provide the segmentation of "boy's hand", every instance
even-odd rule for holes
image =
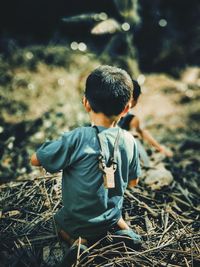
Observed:
[[[168,157],[172,157],[173,156],[173,152],[165,147],[164,146],[160,146],[159,152],[163,154]]]
[[[34,153],[31,157],[31,164],[34,166],[41,166],[41,165],[37,157],[36,153]]]
[[[130,188],[134,187],[138,184],[139,180],[139,178],[135,178],[137,179],[130,180],[128,184],[129,189]]]

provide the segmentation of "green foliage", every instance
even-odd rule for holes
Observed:
[[[38,63],[43,63],[48,65],[49,66],[53,66],[66,67],[69,65],[70,59],[70,51],[68,48],[60,46],[57,47],[53,46],[31,46],[24,49],[19,48],[13,53],[8,54],[3,56],[3,60],[7,62],[11,68],[21,67],[20,66],[32,71],[36,71]],[[4,67],[5,69],[5,64]],[[0,72],[1,74],[1,69]]]

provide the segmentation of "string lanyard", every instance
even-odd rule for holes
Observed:
[[[100,171],[101,170],[103,173],[104,187],[107,188],[115,188],[115,181],[114,174],[117,168],[117,153],[119,144],[120,130],[119,128],[118,131],[114,144],[113,153],[111,153],[111,157],[110,155],[107,165],[106,162],[105,157],[103,151],[104,143],[100,134],[97,126],[93,126],[95,129],[97,133],[97,137],[99,142],[100,148],[100,155],[98,158]]]

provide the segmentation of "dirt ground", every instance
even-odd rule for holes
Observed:
[[[0,200],[1,252],[2,266],[51,266],[57,260],[56,251],[60,249],[52,224],[52,214],[61,206],[60,199],[60,176],[50,177],[43,181],[41,172],[30,166],[29,161],[30,156],[44,140],[58,137],[61,133],[88,122],[88,117],[81,104],[85,78],[90,71],[99,64],[98,60],[91,55],[79,54],[74,55],[72,61],[64,66],[49,66],[44,60],[34,63],[34,51],[25,50],[20,52],[25,60],[25,65],[17,65],[11,69],[5,67],[8,80],[1,82],[0,95],[1,114],[0,119],[0,155],[1,159],[0,176],[2,195]],[[140,119],[143,125],[153,134],[155,138],[174,152],[174,156],[170,159],[162,158],[162,164],[172,173],[173,183],[160,191],[153,192],[141,181],[136,191],[127,193],[123,212],[129,220],[134,229],[140,232],[149,247],[141,254],[134,254],[136,262],[131,261],[126,265],[122,265],[128,260],[123,256],[119,266],[168,266],[195,266],[199,265],[199,212],[200,208],[199,195],[199,177],[200,163],[199,150],[200,146],[199,129],[200,69],[195,67],[189,67],[181,73],[179,80],[164,74],[141,74],[137,77],[142,87],[142,95],[134,112]],[[146,147],[150,155],[158,154],[148,146]],[[187,245],[184,238],[193,242],[195,247]],[[171,241],[174,233],[181,236]],[[95,258],[96,250],[91,250],[91,255]],[[168,252],[162,249],[169,244]],[[154,265],[148,261],[147,257],[152,261],[156,261]],[[150,225],[151,230],[149,233],[146,225]],[[167,236],[162,236],[163,231],[167,231]],[[180,234],[186,227],[188,232]],[[93,264],[85,266],[96,266],[95,259]],[[170,219],[161,219],[167,215]],[[102,265],[97,266],[114,266],[115,265]],[[194,254],[191,258],[191,250]]]

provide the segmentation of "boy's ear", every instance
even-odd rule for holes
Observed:
[[[137,101],[133,99],[131,102],[131,106],[132,108],[136,106],[137,102]]]
[[[131,100],[126,106],[123,111],[122,110],[121,116],[123,116],[130,110],[131,106]]]
[[[89,112],[91,111],[91,107],[89,103],[89,102],[85,96],[84,96],[82,101],[86,111]]]

